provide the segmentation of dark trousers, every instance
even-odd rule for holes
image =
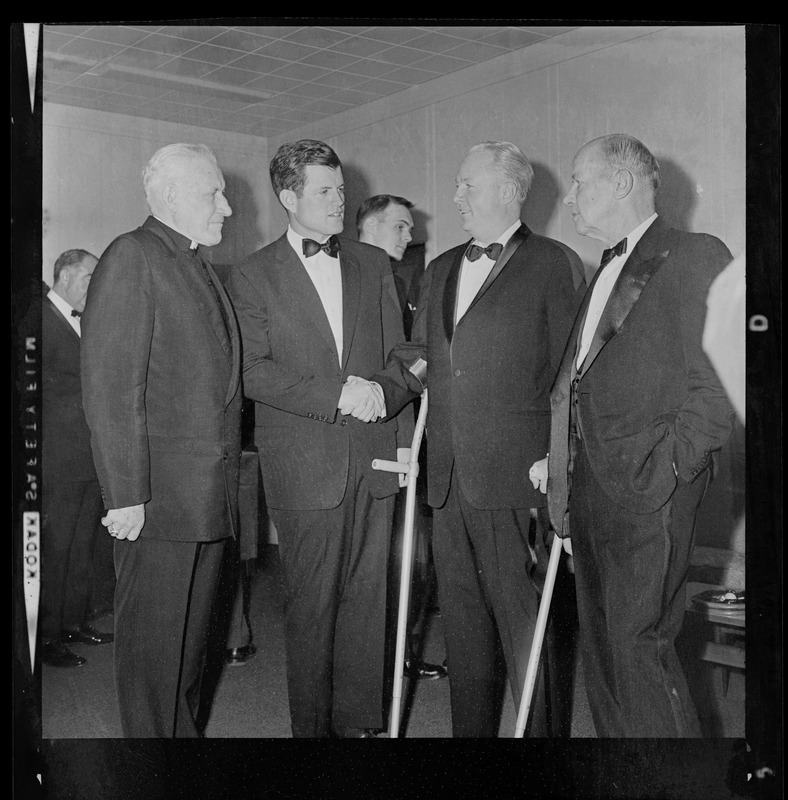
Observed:
[[[497,737],[499,725],[498,683],[495,669],[497,643],[502,652],[515,704],[518,708],[538,611],[538,597],[534,579],[534,551],[529,541],[532,519],[530,509],[483,510],[471,507],[454,476],[445,506],[433,512],[433,551],[437,576],[438,594],[446,644],[454,737]],[[536,683],[527,733],[531,736],[548,736],[544,675],[542,669]]]
[[[93,555],[98,535],[106,535],[103,529],[99,532],[102,507],[99,484],[95,481],[71,482],[53,479],[46,484],[43,497],[44,523],[42,535],[42,571],[41,622],[42,638],[46,640],[60,637],[63,628],[76,628],[85,622],[93,584]]]
[[[196,737],[201,735],[195,722],[198,711],[201,681],[207,646],[208,626],[226,540],[208,543],[167,541],[145,538],[144,533],[135,542],[117,541],[115,545],[115,561],[117,576],[115,600],[115,675],[122,730],[125,737],[151,738]]]
[[[632,514],[610,499],[594,475],[583,445],[578,446],[573,469],[570,509],[581,646],[586,689],[597,734],[601,737],[691,737],[700,735],[699,723],[675,649],[675,641],[684,620],[686,578],[693,545],[695,516],[708,482],[708,473],[689,485],[679,478],[677,488],[665,506],[650,514]]]
[[[365,477],[351,457],[347,491],[342,503],[334,509],[308,511],[268,509],[278,533],[285,588],[285,642],[291,722],[294,737],[329,737],[332,727],[378,728],[382,726],[386,596],[386,576],[394,498],[376,499],[370,494]]]

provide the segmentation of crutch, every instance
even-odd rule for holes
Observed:
[[[427,412],[427,388],[421,393],[421,403],[417,421],[407,462],[376,459],[372,462],[373,469],[396,472],[403,476],[400,481],[400,486],[406,486],[406,505],[404,526],[396,643],[392,701],[389,723],[389,738],[398,738],[401,710],[402,690],[412,567],[416,492],[417,480],[419,472],[418,456],[424,431]]]
[[[548,567],[528,662],[516,724],[514,738],[523,738],[534,691],[542,647],[548,619],[553,589],[563,546],[560,538],[555,533],[551,548]]]

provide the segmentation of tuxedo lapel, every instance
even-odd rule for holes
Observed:
[[[46,302],[57,320],[59,325],[65,329],[78,341],[80,340],[80,336],[72,326],[64,315],[51,300],[50,298],[45,297]]]
[[[518,249],[526,240],[531,232],[525,224],[521,224],[521,226],[513,233],[487,277],[463,316],[463,319],[481,298],[497,278]]]
[[[465,249],[458,249],[449,268],[445,283],[443,294],[443,321],[446,337],[449,342],[452,340],[455,326],[457,295],[460,271]]]
[[[659,252],[660,243],[664,243],[665,226],[657,219],[644,234],[627,260],[615,284],[598,323],[587,354],[581,366],[583,373],[587,370],[608,341],[618,332],[648,282],[661,266],[669,255],[669,247]]]
[[[355,332],[359,308],[360,266],[355,256],[346,249],[340,251],[339,255],[342,278],[343,334],[343,349],[341,364],[343,370],[345,368]]]
[[[333,333],[322,303],[315,287],[306,270],[285,235],[278,240],[277,263],[282,275],[282,286],[285,291],[286,302],[292,300],[303,313],[303,318],[310,321],[324,338],[332,350],[336,348],[336,344]]]

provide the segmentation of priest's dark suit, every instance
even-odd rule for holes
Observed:
[[[714,236],[671,229],[658,216],[634,247],[614,285],[580,370],[576,365],[578,342],[598,271],[576,319],[551,396],[552,414],[548,492],[550,515],[555,530],[571,535],[587,691],[598,736],[666,737],[698,735],[697,717],[673,646],[684,616],[684,587],[692,549],[695,515],[710,478],[713,454],[729,439],[734,411],[701,345],[709,285],[732,258],[726,246]]]
[[[428,504],[433,507],[433,548],[447,649],[454,736],[489,737],[498,735],[494,684],[495,634],[500,637],[513,696],[519,702],[537,611],[536,549],[544,551],[543,543],[535,541],[530,509],[545,507],[545,497],[531,485],[527,474],[537,455],[546,451],[549,434],[549,393],[585,283],[580,258],[565,245],[534,233],[523,223],[512,235],[472,303],[454,327],[460,272],[467,244],[448,250],[426,267],[410,343],[397,347],[385,371],[371,378],[383,386],[389,412],[421,391],[422,385],[407,369],[417,357],[427,360],[428,416]],[[534,704],[530,735],[543,736],[547,733],[543,691]],[[472,542],[455,532],[462,514]],[[458,510],[458,495],[463,495],[465,506]]]
[[[258,448],[267,506],[277,530],[285,583],[285,616],[288,687],[293,737],[328,737],[334,728],[381,728],[383,720],[383,672],[387,562],[397,478],[394,474],[371,469],[372,459],[396,460],[397,447],[409,447],[413,428],[411,415],[368,423],[339,413],[337,407],[343,384],[350,375],[365,378],[383,367],[387,353],[403,337],[402,320],[394,300],[396,296],[388,257],[380,248],[340,238],[343,350],[340,357],[321,299],[286,234],[231,270],[227,285],[237,312],[243,340],[243,379],[245,395],[255,401],[255,442]]]
[[[105,508],[114,509],[145,503],[145,524],[137,541],[116,541],[115,647],[116,679],[124,737],[198,737],[196,720],[209,617],[225,542],[236,530],[241,417],[240,338],[230,301],[213,269],[187,238],[150,216],[140,228],[117,237],[106,249],[93,273],[82,323],[82,381],[85,410]]]

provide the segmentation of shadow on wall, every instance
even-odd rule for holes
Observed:
[[[225,194],[233,213],[224,223],[221,243],[208,249],[210,262],[221,264],[236,264],[265,244],[262,231],[258,228],[259,208],[251,184],[244,176],[231,172],[224,172],[225,184]]]
[[[521,213],[521,218],[533,232],[544,235],[554,217],[559,214],[562,208],[561,202],[565,193],[562,189],[559,179],[543,164],[531,161],[534,175],[530,191]]]
[[[669,158],[657,156],[660,167],[660,187],[656,196],[656,209],[659,214],[670,226],[683,230],[693,231],[692,224],[698,197],[695,188],[694,183],[690,177],[679,164]]]
[[[378,194],[386,192],[372,192],[370,183],[362,169],[352,163],[343,162],[342,169],[345,186],[345,199],[346,199],[343,236],[357,241],[358,235],[356,228],[356,214],[363,201],[373,194]]]

